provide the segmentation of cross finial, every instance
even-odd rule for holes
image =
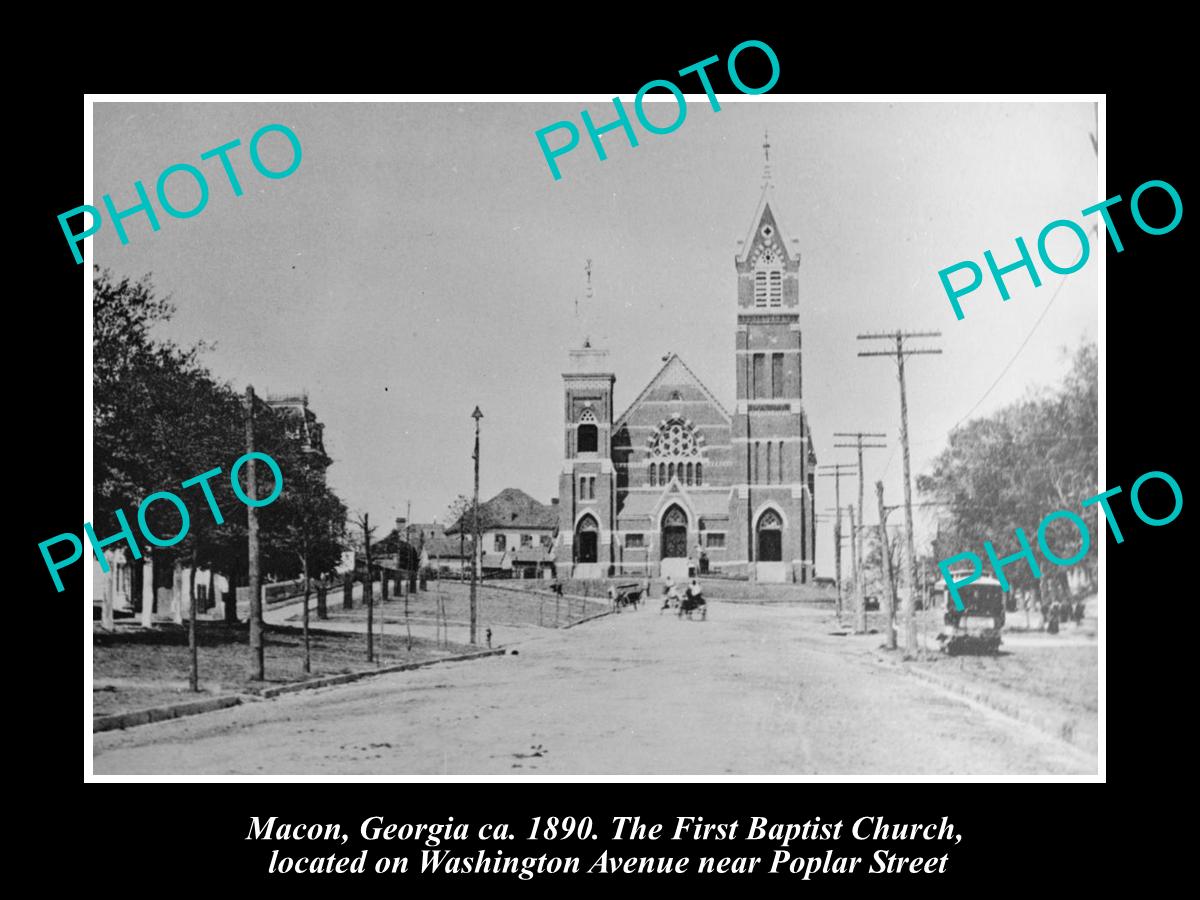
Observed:
[[[772,176],[769,152],[770,148],[768,129],[764,128],[764,141],[762,145],[764,153],[763,185],[764,189],[771,185],[772,181]]]

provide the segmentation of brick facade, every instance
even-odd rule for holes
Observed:
[[[802,403],[802,369],[797,248],[789,247],[778,226],[767,187],[761,197],[749,233],[734,261],[738,279],[735,341],[736,403],[731,414],[674,353],[621,417],[613,418],[614,375],[608,368],[607,351],[588,347],[570,352],[570,371],[564,374],[564,459],[559,478],[560,539],[556,555],[559,575],[578,578],[683,575],[705,553],[710,569],[766,581],[813,581],[815,556],[814,479],[816,460]]]

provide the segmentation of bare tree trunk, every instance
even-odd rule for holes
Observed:
[[[308,557],[305,553],[303,560],[304,594],[302,623],[303,621],[304,657],[304,673],[311,674],[311,661],[309,627],[309,611],[310,585],[308,563]]]
[[[886,642],[888,649],[897,649],[897,636],[895,624],[895,614],[896,598],[894,587],[891,552],[886,529],[886,511],[884,505],[882,481],[876,481],[876,487],[879,521],[878,532],[881,549],[880,559],[884,578],[884,594],[886,602]]]
[[[199,692],[198,675],[198,650],[196,630],[196,620],[197,610],[195,586],[196,558],[196,552],[193,546],[190,563],[189,586],[189,636],[190,668],[189,687],[192,692]]]
[[[371,556],[369,525],[369,516],[364,514],[362,526],[364,535],[365,561],[364,599],[367,606],[367,661],[374,661],[373,602]]]
[[[327,585],[323,577],[318,583],[317,588],[317,615],[319,620],[326,620],[328,617],[327,600]]]
[[[411,591],[406,591],[404,594],[404,608],[405,622],[407,634],[407,649],[411,654],[412,646],[412,637],[409,616],[409,596]]]
[[[344,583],[343,610],[351,610],[353,607],[353,594],[354,572],[350,571],[345,574]]]

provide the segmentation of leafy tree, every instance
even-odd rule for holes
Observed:
[[[934,549],[939,560],[970,549],[980,553],[983,541],[991,541],[1000,557],[1020,549],[1013,532],[1020,526],[1026,534],[1044,575],[1040,583],[1023,563],[1006,566],[1005,575],[1015,586],[1039,589],[1049,581],[1066,583],[1064,570],[1045,559],[1036,542],[1036,528],[1047,514],[1065,508],[1083,517],[1095,542],[1098,522],[1095,508],[1081,509],[1081,500],[1098,493],[1097,347],[1089,342],[1076,349],[1070,370],[1059,389],[1037,391],[989,416],[971,420],[950,434],[947,448],[934,460],[931,471],[918,478],[918,490],[947,504]],[[1058,519],[1047,528],[1047,540],[1058,558],[1070,557],[1080,549],[1080,533],[1068,520]],[[1080,564],[1095,583],[1096,553],[1089,553]]]
[[[168,299],[156,297],[148,276],[139,281],[117,280],[106,270],[94,270],[95,298],[93,364],[95,526],[101,538],[117,530],[116,510],[123,510],[136,531],[136,511],[144,499],[157,491],[168,491],[183,499],[191,524],[186,539],[169,548],[157,548],[137,536],[143,553],[170,566],[177,559],[221,573],[236,584],[247,570],[247,508],[233,492],[229,474],[233,464],[245,451],[244,397],[229,384],[218,381],[198,360],[206,344],[186,348],[153,337],[152,329],[169,319],[175,309]],[[284,491],[278,499],[260,510],[262,571],[279,578],[295,577],[302,569],[301,552],[314,573],[336,568],[344,538],[345,510],[289,429],[288,418],[260,401],[255,409],[255,448],[274,457],[284,474]],[[173,504],[163,499],[146,508],[146,527],[166,540],[180,531],[180,514]],[[182,488],[182,483],[217,467],[222,471],[207,481],[222,521],[218,523],[200,486]],[[272,490],[270,470],[259,462],[260,498]],[[140,561],[134,561],[134,598],[140,599]],[[244,491],[246,467],[241,474]]]

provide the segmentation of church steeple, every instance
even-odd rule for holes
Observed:
[[[735,358],[737,402],[733,419],[735,490],[731,508],[731,554],[747,561],[747,573],[758,580],[807,582],[814,572],[814,537],[812,468],[808,450],[808,434],[802,400],[799,276],[799,248],[785,237],[774,200],[770,134],[764,130],[761,193],[748,230],[734,259],[739,282]]]

